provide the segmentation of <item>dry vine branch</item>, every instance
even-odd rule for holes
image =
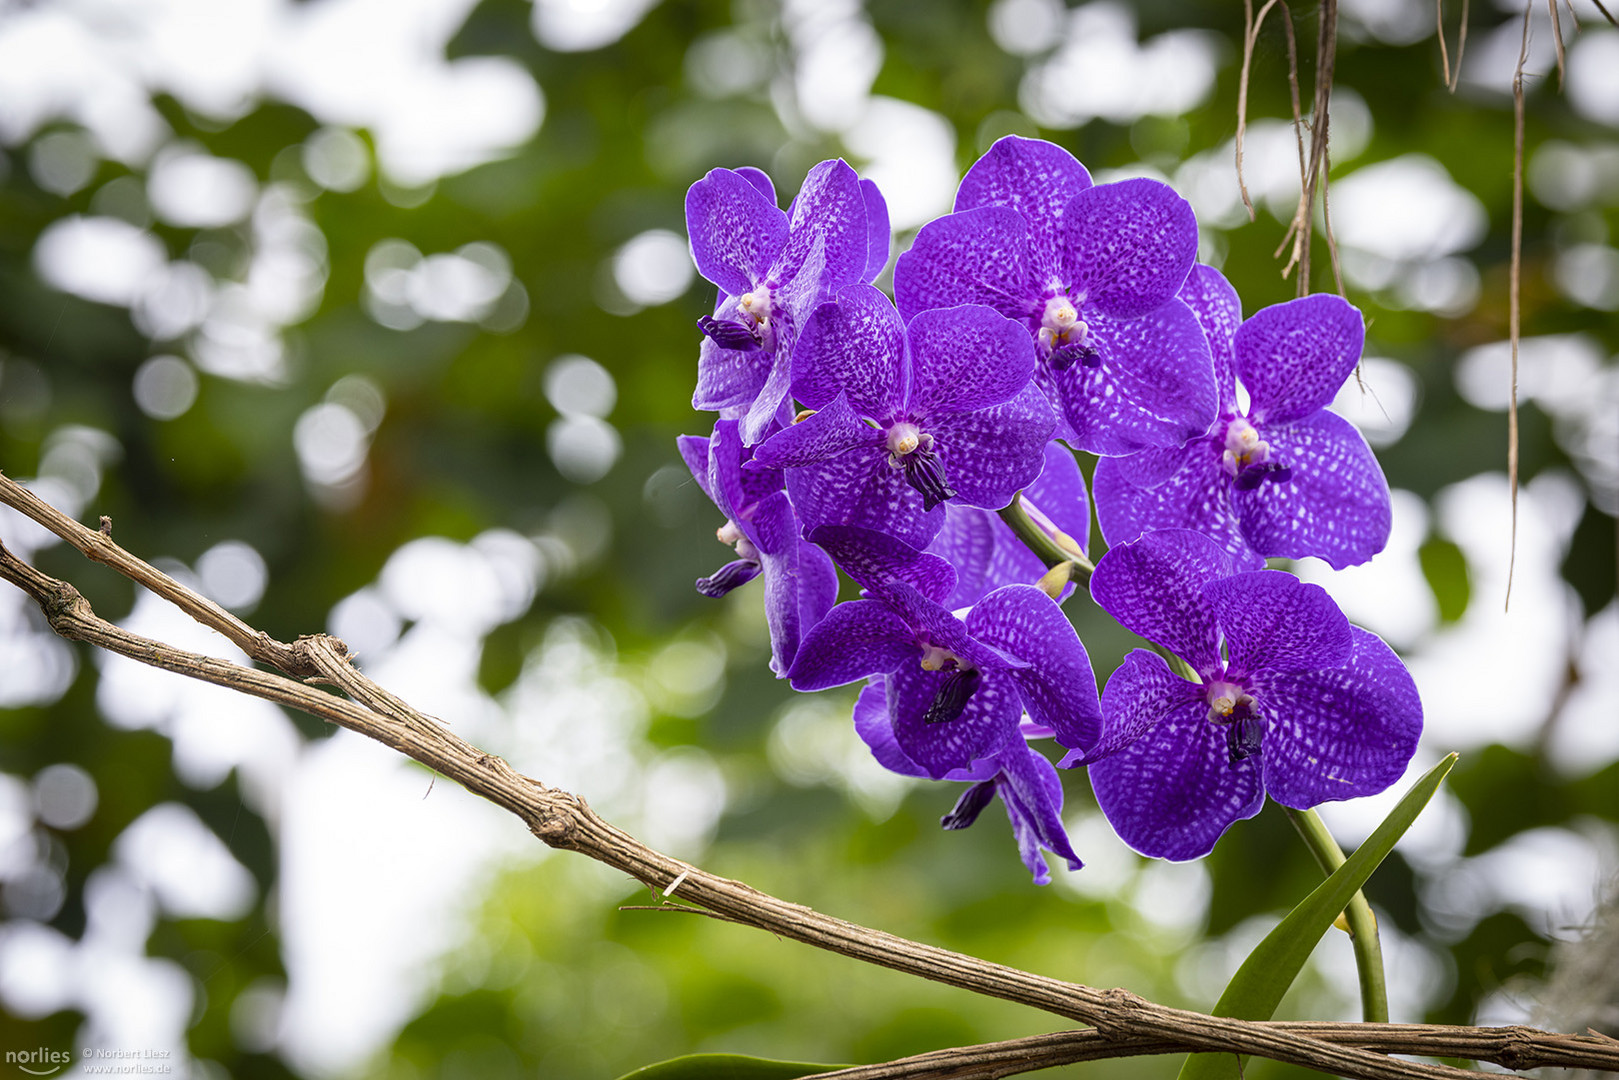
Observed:
[[[1123,990],[1105,990],[1045,977],[862,927],[774,897],[654,851],[596,815],[582,798],[521,775],[501,758],[486,753],[372,682],[354,668],[344,643],[323,634],[284,644],[248,627],[114,544],[110,538],[61,514],[20,485],[0,474],[0,501],[39,523],[93,558],[156,590],[198,621],[256,645],[252,654],[282,668],[282,675],[184,651],[131,633],[98,617],[77,590],[18,559],[0,543],[0,576],[30,595],[56,633],[146,663],[293,708],[380,741],[517,815],[536,836],[553,848],[580,852],[655,888],[679,881],[681,898],[729,920],[869,963],[1092,1024],[1095,1030],[1068,1034],[1076,1060],[1147,1053],[1214,1052],[1250,1054],[1364,1080],[1462,1080],[1464,1070],[1387,1058],[1384,1053],[1438,1053],[1527,1067],[1547,1064],[1619,1069],[1619,1041],[1517,1029],[1461,1029],[1403,1025],[1292,1025],[1219,1018],[1155,1004]],[[941,1052],[945,1058],[918,1065],[872,1066],[842,1074],[850,1080],[876,1080],[880,1077],[999,1077],[1059,1063],[1013,1048],[1021,1058],[971,1063],[947,1055],[978,1053],[983,1047]],[[345,699],[307,684],[308,679],[329,683],[352,696]]]

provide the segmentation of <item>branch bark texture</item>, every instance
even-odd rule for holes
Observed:
[[[880,1077],[1002,1077],[1069,1062],[1109,1057],[1202,1051],[1256,1055],[1338,1075],[1373,1080],[1445,1080],[1472,1075],[1462,1070],[1387,1057],[1397,1053],[1473,1058],[1520,1069],[1544,1065],[1619,1070],[1619,1040],[1509,1028],[1462,1028],[1414,1025],[1262,1023],[1215,1017],[1155,1004],[1122,989],[1105,990],[1049,978],[860,926],[775,897],[655,851],[598,816],[581,797],[524,776],[368,679],[353,665],[346,646],[337,638],[318,634],[287,643],[270,638],[115,544],[106,525],[95,531],[64,515],[0,473],[0,501],[39,523],[88,556],[170,600],[197,621],[222,633],[256,661],[276,669],[267,671],[184,651],[129,632],[99,617],[72,585],[45,575],[0,545],[0,576],[32,597],[56,634],[303,712],[381,742],[518,816],[535,836],[551,847],[581,853],[662,891],[679,879],[679,899],[727,919],[848,957],[1092,1025],[1092,1031],[1063,1032],[984,1047],[963,1048],[831,1074],[844,1080],[875,1080]]]

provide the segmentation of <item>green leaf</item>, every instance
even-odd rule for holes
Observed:
[[[1420,813],[1458,759],[1453,752],[1417,781],[1367,840],[1342,865],[1283,919],[1249,955],[1224,991],[1211,1014],[1251,1020],[1268,1020],[1325,932]],[[1241,1074],[1236,1055],[1201,1053],[1188,1056],[1178,1080],[1236,1080]]]
[[[1464,615],[1471,597],[1471,585],[1468,565],[1464,554],[1456,544],[1449,540],[1435,536],[1429,538],[1418,550],[1420,566],[1436,600],[1441,621],[1447,624],[1456,622]]]
[[[847,1068],[852,1066],[780,1061],[733,1054],[694,1054],[642,1067],[624,1076],[619,1080],[792,1080]]]

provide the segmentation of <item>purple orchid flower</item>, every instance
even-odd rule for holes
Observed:
[[[1198,229],[1190,206],[1166,184],[1145,178],[1094,186],[1086,169],[1062,147],[1009,135],[999,141],[969,170],[958,191],[953,213],[925,225],[895,267],[895,296],[907,319],[926,309],[983,303],[1020,322],[1036,340],[1040,362],[1037,378],[1061,409],[1077,448],[1102,455],[1126,454],[1152,446],[1175,446],[1205,433],[1217,410],[1208,347],[1192,314],[1175,296],[1193,265]]]
[[[783,678],[794,661],[803,634],[832,609],[838,588],[836,571],[825,552],[800,538],[800,527],[784,489],[781,472],[748,466],[751,455],[743,446],[734,420],[720,420],[711,438],[681,436],[679,450],[699,485],[727,518],[716,537],[734,548],[737,558],[696,583],[697,592],[716,599],[757,576],[763,577],[766,615],[772,646],[771,669]]]
[[[874,184],[864,182],[840,159],[812,167],[788,214],[778,209],[771,180],[759,169],[714,169],[690,188],[686,200],[687,228],[698,272],[721,289],[715,313],[698,320],[704,334],[693,407],[740,419],[742,436],[748,446],[758,442],[787,394],[793,343],[801,325],[816,305],[844,285],[873,278],[886,262],[889,246],[887,209]]]
[[[1020,718],[1026,709],[1035,726],[1050,730],[1062,745],[1079,750],[1093,746],[1101,727],[1090,660],[1071,625],[1052,599],[1031,585],[1011,585],[990,593],[960,619],[940,603],[955,587],[955,572],[948,562],[879,532],[846,526],[822,526],[809,533],[864,590],[865,598],[840,604],[804,636],[790,674],[795,690],[817,690],[881,675],[894,741],[907,758],[936,779],[1003,752],[1020,735]]]
[[[1016,324],[984,306],[967,306],[921,313],[906,326],[886,297],[872,286],[860,284],[847,287],[810,317],[794,350],[792,386],[794,397],[816,412],[766,440],[756,451],[759,462],[788,470],[787,488],[805,524],[853,525],[885,531],[916,547],[925,546],[942,527],[946,499],[997,510],[1039,474],[1057,419],[1045,397],[1030,382],[1035,360],[1027,335]]]
[[[1134,650],[1109,680],[1101,700],[1105,722],[1101,741],[1086,755],[1070,754],[1062,765],[1088,763],[1097,803],[1122,839],[1141,854],[1175,860],[1203,857],[1232,823],[1257,815],[1266,796],[1297,809],[1381,792],[1401,777],[1415,750],[1423,722],[1416,686],[1396,654],[1376,636],[1350,624],[1323,589],[1274,570],[1235,572],[1231,556],[1205,535],[1187,530],[1163,530],[1111,549],[1099,563],[1089,585],[1093,599],[1123,625],[1184,659],[1197,675],[1195,683],[1179,676],[1154,652]]]
[[[994,589],[1007,584],[1037,582],[1048,569],[994,512],[954,502],[946,503],[945,525],[925,550],[945,558],[957,571],[957,586],[944,603],[953,610],[970,606]],[[1064,532],[1084,550],[1089,546],[1089,506],[1085,482],[1073,453],[1055,439],[1045,446],[1043,468],[1038,478],[1021,492],[1023,507],[1043,527]]]
[[[969,827],[998,794],[1010,820],[1021,857],[1037,885],[1049,884],[1051,876],[1042,848],[1065,860],[1070,870],[1079,870],[1083,865],[1071,845],[1061,818],[1063,795],[1057,772],[1049,761],[1020,738],[1013,739],[1003,751],[945,775],[946,780],[970,783],[950,813],[941,818],[942,828],[954,830]],[[895,739],[884,683],[874,679],[861,691],[854,708],[855,728],[881,765],[898,774],[917,777],[928,776],[927,771],[908,758]]]
[[[1261,566],[1265,557],[1320,557],[1336,569],[1366,561],[1385,547],[1391,527],[1390,492],[1375,456],[1351,422],[1325,409],[1360,359],[1364,335],[1361,312],[1336,295],[1318,294],[1265,308],[1243,323],[1238,295],[1216,270],[1199,265],[1181,290],[1210,339],[1220,391],[1220,419],[1207,434],[1175,449],[1152,450],[1100,462],[1094,477],[1099,523],[1109,542],[1119,542],[1156,529],[1191,528],[1212,536],[1246,568]],[[1252,397],[1246,414],[1238,405],[1235,381],[1240,378]]]

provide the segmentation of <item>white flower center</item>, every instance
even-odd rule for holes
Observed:
[[[1263,464],[1269,460],[1270,450],[1268,443],[1261,439],[1257,430],[1245,418],[1235,418],[1227,427],[1222,461],[1225,471],[1233,477],[1246,466]]]
[[[974,665],[950,651],[931,644],[925,644],[920,662],[921,669],[928,671],[938,671],[950,668],[961,671],[974,670]]]
[[[767,323],[773,311],[771,291],[768,285],[761,285],[740,297],[738,302],[742,311],[759,323]]]

